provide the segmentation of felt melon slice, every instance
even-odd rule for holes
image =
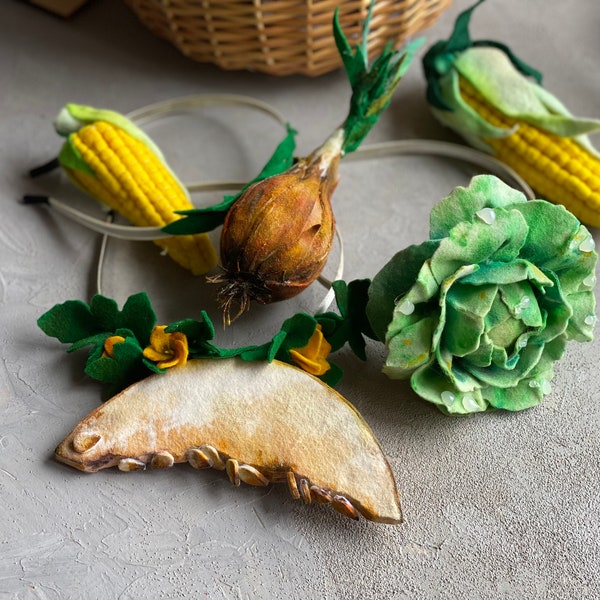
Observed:
[[[164,374],[151,376],[134,384],[97,408],[81,421],[57,448],[55,456],[58,460],[83,471],[92,472],[115,465],[125,471],[137,469],[170,467],[175,463],[188,462],[196,468],[210,467],[225,470],[234,484],[266,485],[286,481],[293,496],[306,502],[330,503],[334,509],[352,518],[358,518],[359,513],[369,520],[386,523],[400,523],[402,519],[398,493],[390,466],[374,434],[356,409],[338,393],[318,379],[295,367],[276,361],[269,363],[249,363],[236,359],[195,359]]]

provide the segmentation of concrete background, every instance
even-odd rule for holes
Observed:
[[[383,348],[371,343],[367,364],[343,350],[336,359],[347,371],[339,390],[362,411],[388,455],[401,493],[406,522],[399,527],[347,521],[327,508],[294,502],[283,487],[234,489],[222,473],[179,466],[167,471],[125,474],[112,470],[88,476],[53,461],[53,447],[103,398],[101,388],[82,374],[84,355],[66,355],[62,346],[36,329],[36,319],[56,302],[92,296],[98,236],[55,215],[16,202],[23,193],[66,187],[52,178],[32,184],[24,173],[56,154],[59,142],[50,123],[65,101],[75,101],[127,111],[170,97],[210,92],[247,94],[269,102],[299,130],[298,150],[305,154],[322,141],[345,115],[349,89],[342,71],[314,79],[297,76],[282,79],[246,72],[228,72],[190,61],[142,28],[130,11],[117,0],[96,0],[69,22],[61,20],[21,2],[3,2],[0,24],[0,282],[2,346],[0,352],[0,599],[262,598],[392,599],[599,599],[599,501],[600,343],[572,344],[557,369],[552,392],[539,407],[519,414],[492,414],[452,420],[417,398],[405,385],[391,382],[379,373]],[[346,280],[373,276],[396,250],[425,238],[430,207],[475,172],[464,165],[432,158],[400,157],[343,165],[334,208],[345,239]],[[545,82],[577,115],[600,116],[600,11],[596,0],[488,0],[472,20],[473,37],[501,39],[545,74]],[[241,109],[212,109],[154,125],[149,129],[184,180],[251,177],[282,133],[275,124]],[[131,293],[148,289],[163,323],[195,314],[204,307],[218,319],[210,289],[177,269],[149,244],[110,242],[103,292],[122,301]],[[424,82],[418,59],[398,89],[391,106],[366,142],[407,138],[456,139],[431,119],[423,100]],[[293,311],[314,309],[323,291],[315,287],[293,301],[252,313],[217,339],[224,345],[266,340]],[[448,36],[455,16],[470,3],[458,0],[427,33],[427,45]]]

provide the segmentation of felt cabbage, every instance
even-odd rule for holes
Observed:
[[[474,177],[468,188],[459,187],[432,209],[430,221],[430,239],[401,251],[375,276],[369,289],[367,315],[377,336],[386,343],[388,354],[383,371],[391,378],[408,379],[416,393],[448,414],[466,414],[494,409],[519,410],[537,405],[550,390],[554,362],[562,356],[568,340],[591,341],[595,322],[594,272],[597,258],[592,237],[586,228],[563,207],[541,200],[527,201],[523,195],[490,174]]]

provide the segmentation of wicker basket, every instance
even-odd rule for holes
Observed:
[[[213,63],[228,70],[249,69],[275,75],[302,74],[312,76],[320,75],[338,68],[341,64],[332,36],[332,18],[335,7],[340,6],[340,21],[345,33],[352,42],[359,42],[363,19],[367,16],[369,0],[124,0],[145,26],[155,34],[170,41],[186,56],[196,61]],[[388,40],[393,40],[398,47],[410,36],[428,27],[450,4],[452,0],[379,0],[375,3],[369,38],[369,49],[371,57],[380,51]]]

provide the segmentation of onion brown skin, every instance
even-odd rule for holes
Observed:
[[[231,308],[236,305],[240,307],[234,319],[246,310],[252,301],[265,304],[290,298],[301,292],[319,276],[327,261],[335,233],[335,220],[331,204],[331,197],[338,181],[337,170],[339,154],[324,162],[323,157],[301,159],[288,170],[250,185],[235,202],[227,214],[223,227],[220,244],[222,273],[210,279],[222,285],[217,297],[227,323],[231,321]]]

